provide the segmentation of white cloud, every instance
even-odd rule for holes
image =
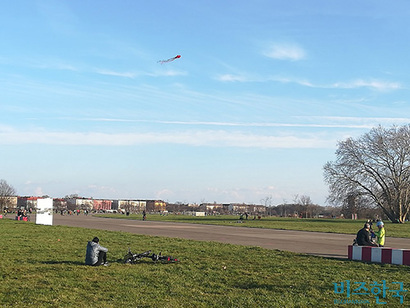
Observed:
[[[268,79],[274,81],[285,83],[295,83],[300,85],[309,87],[313,88],[334,89],[348,89],[367,88],[372,89],[378,91],[384,91],[397,90],[402,88],[401,84],[397,82],[385,81],[374,79],[369,80],[361,79],[357,79],[352,81],[344,82],[336,82],[332,84],[316,84],[311,82],[307,80],[295,78],[283,77],[277,77],[273,76]]]
[[[103,70],[98,70],[96,71],[98,74],[111,76],[120,77],[130,78],[134,78],[138,75],[136,73],[132,72],[118,72],[107,70],[105,70],[101,69]]]
[[[173,190],[169,189],[163,189],[159,191],[158,191],[155,193],[156,199],[164,200],[173,199],[175,198],[175,192]]]
[[[308,117],[294,117],[304,119],[302,123],[248,122],[217,122],[195,121],[168,121],[158,120],[154,121],[99,118],[91,119],[86,117],[85,121],[120,122],[124,121],[145,122],[182,126],[193,126],[186,130],[180,130],[172,132],[152,132],[140,133],[136,132],[128,133],[78,132],[56,132],[39,129],[27,131],[19,130],[9,126],[0,126],[0,145],[33,144],[81,146],[130,146],[146,144],[176,144],[190,146],[219,147],[285,148],[333,148],[338,140],[346,138],[347,134],[356,134],[380,125],[400,125],[409,123],[410,119],[405,118],[336,117],[324,116],[312,116]],[[232,129],[237,127],[252,128],[290,128],[305,129],[312,128],[325,129],[322,133],[308,133],[304,130],[299,132],[274,133],[276,134],[244,132]],[[343,133],[339,130],[331,131],[327,129],[343,129]],[[347,130],[355,129],[347,133]],[[208,127],[203,129],[198,127]]]
[[[242,75],[225,74],[223,75],[218,75],[216,79],[220,81],[227,82],[242,82],[251,81]]]
[[[329,87],[334,88],[343,88],[345,89],[360,88],[364,87],[369,88],[380,91],[384,91],[395,90],[402,88],[401,87],[400,83],[387,81],[375,80],[368,80],[359,79],[349,82],[343,82],[335,83]]]
[[[43,189],[40,187],[36,187],[35,191],[35,195],[38,196],[42,196],[46,194],[43,193]]]
[[[138,120],[115,118],[63,118],[63,119],[72,121],[77,120],[75,121],[114,122],[127,122],[159,124],[165,124],[185,126],[205,126],[238,127],[272,127],[305,128],[356,128],[360,129],[367,128],[371,128],[378,125],[379,121],[374,125],[376,119],[383,120],[383,118],[371,118],[375,121],[361,121],[362,118],[344,117],[333,117],[313,116],[305,117],[294,117],[297,118],[326,120],[330,120],[325,123],[287,123],[265,122],[222,122],[200,121],[177,121],[155,120]],[[401,123],[407,119],[399,119],[391,118],[389,122],[397,123],[397,121]],[[405,123],[410,122],[409,118]],[[371,119],[369,118],[363,118],[366,119]]]
[[[135,78],[140,76],[159,77],[166,77],[183,76],[187,75],[187,73],[182,71],[172,70],[156,71],[152,73],[144,72],[125,72],[115,71],[103,69],[97,69],[96,72],[98,74],[112,76],[116,77]]]
[[[184,71],[174,70],[165,70],[163,71],[156,71],[153,73],[148,73],[147,76],[155,77],[159,77],[163,76],[167,77],[167,76],[171,77],[176,76],[184,76],[188,75],[188,73]]]
[[[91,184],[86,187],[86,191],[92,196],[107,196],[116,195],[118,192],[116,188],[110,186],[102,185]]]
[[[251,76],[244,74],[221,74],[216,77],[216,80],[224,82],[270,82],[291,83],[312,88],[329,89],[351,89],[366,88],[378,91],[389,91],[398,90],[403,88],[399,82],[379,80],[377,79],[358,79],[350,81],[345,81],[335,82],[331,84],[321,84],[315,83],[303,78],[299,78],[282,76]]]
[[[296,61],[304,59],[306,56],[304,49],[299,46],[295,44],[285,43],[281,43],[283,44],[274,44],[267,48],[263,53],[265,56],[271,58],[281,60],[285,60]]]
[[[319,87],[317,86],[316,86],[310,82],[304,79],[293,78],[285,77],[272,76],[268,78],[268,80],[273,81],[275,81],[283,83],[295,83],[303,86],[312,87]]]
[[[357,125],[361,125],[365,127],[374,127],[378,125],[406,125],[410,122],[410,118],[396,118],[374,117],[348,117],[326,116],[312,116],[310,117],[296,117],[299,118],[307,118],[315,120],[322,120],[329,121],[340,127],[351,127]]]
[[[206,130],[194,131],[190,130],[171,133],[160,133],[156,132],[146,133],[120,133],[112,134],[96,132],[92,132],[80,133],[76,132],[18,131],[12,131],[0,132],[0,144],[34,144],[57,145],[110,146],[129,146],[145,144],[176,144],[192,146],[231,147],[279,148],[326,148],[333,147],[335,143],[334,136],[328,139],[319,137],[318,134],[295,136],[297,135],[278,136],[251,134],[253,133],[231,132],[220,130]]]

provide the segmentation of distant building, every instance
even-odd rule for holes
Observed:
[[[147,200],[146,203],[146,210],[149,212],[162,212],[166,211],[166,204],[164,201],[160,200]]]
[[[123,211],[121,212],[139,213],[145,210],[146,210],[147,202],[142,200],[113,200],[112,205],[112,210]]]
[[[101,211],[110,210],[112,209],[112,200],[94,199],[93,200],[93,210],[97,211]]]
[[[4,210],[13,210],[17,208],[18,197],[14,196],[0,196],[0,211],[2,206]]]
[[[228,208],[231,213],[235,214],[248,212],[248,205],[244,204],[239,204],[231,203]]]
[[[265,214],[266,212],[266,206],[262,205],[255,205],[241,204],[231,203],[233,204],[229,204],[228,208],[230,213],[237,214],[241,213],[256,214]]]
[[[53,198],[53,206],[54,210],[61,211],[67,210],[67,200],[66,200],[62,198]]]
[[[248,208],[248,212],[252,214],[265,214],[266,212],[266,206],[260,205],[249,205]]]
[[[31,207],[31,209],[35,209],[37,206],[37,200],[42,198],[40,197],[35,197],[29,196],[31,197],[25,196],[23,197],[17,197],[17,208],[22,209],[29,210]]]
[[[93,199],[89,198],[83,198],[75,197],[73,198],[67,198],[67,208],[70,210],[75,210],[77,209],[90,211],[92,210],[94,206],[94,202]]]
[[[215,203],[202,203],[199,208],[200,208],[200,210],[205,212],[208,213],[220,213],[223,209],[223,204]]]

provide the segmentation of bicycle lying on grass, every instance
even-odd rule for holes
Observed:
[[[123,262],[127,264],[136,264],[136,263],[144,258],[148,258],[155,262],[159,261],[163,263],[174,263],[179,261],[179,260],[171,256],[163,256],[161,252],[158,254],[154,254],[154,253],[150,255],[151,251],[151,250],[136,254],[132,253],[131,249],[129,248],[128,252],[124,257]]]

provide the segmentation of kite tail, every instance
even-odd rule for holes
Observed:
[[[161,60],[157,61],[157,63],[161,63],[162,64],[166,63],[171,62],[181,57],[182,56],[178,55],[172,58],[166,59],[168,60]]]

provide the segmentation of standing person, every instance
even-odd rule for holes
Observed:
[[[99,239],[98,237],[94,237],[92,241],[89,241],[87,245],[85,263],[87,265],[96,266],[105,265],[103,266],[108,266],[108,264],[106,258],[106,254],[108,251],[108,249],[104,247],[99,244]]]
[[[359,246],[377,246],[377,244],[370,241],[370,229],[371,227],[369,223],[365,223],[363,228],[359,230],[357,234],[356,241]]]
[[[384,247],[385,241],[385,232],[384,223],[382,221],[378,221],[376,224],[376,225],[378,228],[378,230],[376,231],[374,231],[374,233],[377,237],[377,242],[379,246],[380,247]]]
[[[147,220],[146,219],[146,212],[144,209],[142,215],[143,213],[143,221]]]

